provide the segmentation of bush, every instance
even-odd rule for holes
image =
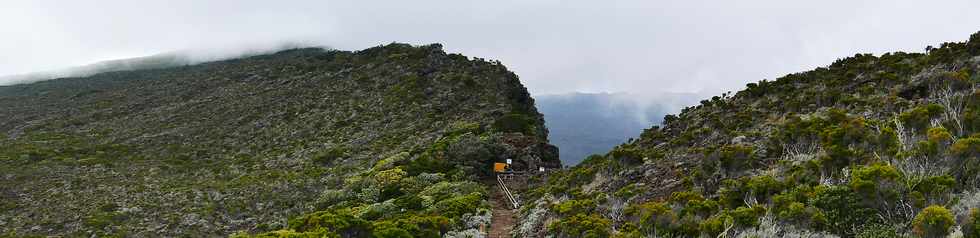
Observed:
[[[933,205],[922,210],[913,220],[913,232],[922,237],[931,238],[933,237],[938,238],[944,237],[949,234],[950,230],[954,224],[954,219],[952,213],[944,207],[939,205]]]
[[[814,197],[809,201],[813,206],[820,209],[827,222],[827,231],[835,233],[842,236],[853,236],[856,232],[855,228],[861,225],[873,223],[877,221],[877,215],[874,210],[863,204],[860,197],[848,187],[840,186],[820,186],[815,189]]]
[[[608,219],[603,218],[596,214],[587,215],[583,214],[576,214],[576,215],[558,220],[548,225],[549,234],[557,234],[557,237],[572,237],[595,238],[601,238],[610,237],[611,223]]]
[[[374,175],[375,180],[377,181],[379,185],[384,186],[395,184],[402,180],[407,174],[407,173],[400,168],[392,169],[381,171]]]
[[[951,133],[946,129],[942,127],[932,127],[927,132],[927,137],[929,141],[935,143],[944,145],[952,139]]]
[[[705,198],[700,194],[695,192],[689,191],[681,191],[679,192],[674,192],[671,194],[670,201],[675,202],[680,204],[684,204],[692,200],[702,201]]]
[[[730,179],[726,179],[721,181],[721,186],[717,193],[718,193],[719,197],[718,198],[719,202],[723,207],[733,209],[738,207],[744,204],[744,197],[747,192],[747,188],[738,180]]]
[[[763,216],[766,212],[765,208],[759,205],[756,205],[751,207],[739,207],[734,210],[731,215],[736,225],[743,227],[754,227],[759,225],[759,217]]]
[[[594,201],[590,199],[581,199],[577,200],[570,200],[559,203],[554,205],[553,208],[554,211],[563,216],[567,216],[578,213],[591,213],[595,209],[596,205]]]
[[[976,208],[972,208],[969,215],[961,226],[964,238],[980,238],[980,209]]]
[[[522,133],[526,135],[533,135],[534,124],[535,120],[527,115],[512,113],[503,116],[499,118],[494,122],[493,127],[497,130],[503,132],[513,132]]]
[[[301,232],[314,231],[329,231],[335,233],[343,237],[363,237],[368,235],[371,230],[371,223],[347,213],[336,214],[328,211],[323,211],[309,214],[290,220],[288,224],[290,229]]]
[[[902,238],[903,236],[899,235],[896,228],[888,225],[880,224],[868,224],[860,230],[855,237],[858,238]]]
[[[424,173],[446,173],[452,171],[454,167],[445,159],[440,159],[434,158],[430,156],[422,156],[405,164],[404,169],[407,173],[407,175],[415,176]]]
[[[750,146],[734,145],[726,145],[720,149],[718,157],[721,164],[727,171],[738,171],[746,168],[752,165],[753,159],[754,148]]]
[[[732,217],[726,214],[718,214],[716,215],[704,220],[699,226],[700,229],[703,234],[706,234],[711,237],[717,237],[721,232],[725,231],[728,226],[733,225],[734,222]]]
[[[878,145],[889,155],[894,155],[899,152],[900,147],[899,142],[898,135],[894,128],[890,127],[886,127],[881,130],[880,136],[879,134],[878,139]]]
[[[450,220],[443,216],[435,215],[427,215],[423,216],[415,215],[407,215],[398,219],[394,220],[378,222],[374,223],[374,233],[373,237],[431,237],[435,238],[440,237],[447,232],[450,226]]]
[[[390,223],[381,223],[376,229],[373,233],[374,237],[407,238],[411,238],[415,237],[409,232],[394,225]]]
[[[951,154],[964,158],[973,157],[980,157],[980,138],[972,137],[959,139],[951,146]]]
[[[719,207],[719,203],[714,200],[689,200],[681,211],[681,216],[693,215],[701,217],[705,217],[718,211]]]
[[[646,156],[642,150],[636,146],[632,146],[632,144],[627,144],[625,145],[617,146],[609,153],[612,157],[628,165],[633,165],[642,164]]]
[[[943,107],[937,104],[929,104],[927,105],[919,106],[910,110],[903,112],[899,115],[899,119],[911,128],[915,129],[920,130],[924,129],[929,126],[931,119],[940,116],[945,110]]]
[[[859,194],[863,194],[866,198],[873,199],[893,199],[897,194],[896,188],[901,176],[897,169],[887,164],[880,163],[866,166],[859,166],[854,169],[850,183],[851,188]]]
[[[673,229],[678,227],[678,217],[672,210],[668,204],[661,202],[645,202],[645,203],[634,205],[628,208],[627,213],[633,220],[637,221],[637,225],[644,234],[651,234],[655,235],[660,234],[667,234]]]
[[[459,219],[463,214],[470,213],[475,213],[483,204],[483,198],[482,194],[474,192],[463,196],[458,196],[445,200],[439,201],[433,205],[433,210],[439,214],[454,219]]]
[[[784,186],[785,185],[771,176],[765,175],[763,176],[758,176],[748,179],[746,186],[759,201],[766,201],[767,199],[783,190]]]
[[[941,176],[934,176],[922,178],[915,182],[912,188],[912,196],[917,200],[916,202],[919,207],[923,206],[929,202],[941,202],[937,200],[949,194],[956,184],[956,180],[952,176],[946,175]]]
[[[348,155],[348,150],[340,147],[335,147],[319,152],[312,157],[312,159],[315,163],[323,165],[327,165],[338,159],[342,158]]]

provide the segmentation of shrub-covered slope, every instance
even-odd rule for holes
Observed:
[[[476,182],[492,162],[512,158],[522,166],[559,166],[556,148],[547,144],[547,130],[529,95],[516,76],[499,63],[442,52],[441,45],[415,46],[393,44],[352,52],[317,49],[295,49],[267,55],[173,68],[105,73],[83,78],[65,78],[30,84],[0,87],[0,206],[0,234],[86,236],[225,236],[237,232],[255,234],[267,231],[352,234],[361,235],[407,232],[433,237],[451,232],[471,232],[487,218],[487,188]],[[358,229],[327,229],[343,218]]]
[[[980,175],[980,32],[964,43],[945,43],[924,53],[891,53],[878,56],[859,54],[810,71],[788,75],[775,80],[748,84],[746,90],[705,100],[677,115],[666,116],[662,125],[645,130],[638,139],[619,146],[603,156],[593,156],[578,166],[551,176],[547,184],[534,191],[534,200],[524,208],[518,236],[593,237],[649,237],[654,236],[715,237],[722,233],[742,237],[781,237],[820,236],[897,237],[901,235],[941,237],[954,232],[977,238]]]

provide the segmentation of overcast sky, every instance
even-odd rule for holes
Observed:
[[[383,1],[361,0],[339,1],[164,0],[156,1],[110,0],[73,1],[67,0],[4,0],[0,7],[0,76],[64,68],[104,60],[135,57],[186,49],[221,54],[240,50],[266,48],[284,42],[298,42],[354,50],[391,42],[404,42],[416,44],[443,43],[447,51],[500,61],[518,74],[533,94],[548,94],[568,92],[629,92],[640,95],[661,92],[696,92],[710,95],[741,88],[747,83],[822,66],[858,52],[921,51],[926,46],[948,41],[962,41],[980,29],[980,1],[853,1],[793,1],[777,0],[755,1],[558,1],[515,0],[477,1],[456,0],[434,1]]]

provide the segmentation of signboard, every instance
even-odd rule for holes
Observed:
[[[500,173],[505,172],[506,166],[506,164],[502,163],[495,163],[494,166],[494,171]]]

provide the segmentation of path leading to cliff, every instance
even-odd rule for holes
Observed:
[[[506,196],[499,186],[494,186],[494,192],[491,201],[493,209],[489,235],[489,238],[509,238],[512,229],[516,222],[514,210],[510,209],[512,208]]]

